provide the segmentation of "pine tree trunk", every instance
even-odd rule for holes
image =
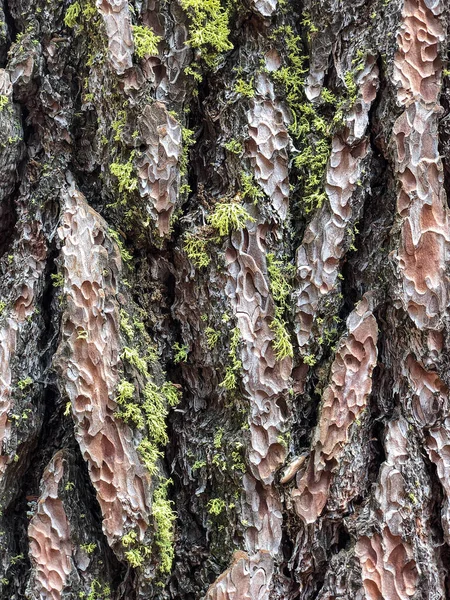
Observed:
[[[450,331],[448,267],[450,233],[446,191],[450,181],[450,83],[446,64],[450,8],[445,0],[115,0],[4,0],[0,7],[0,507],[0,599],[209,600],[397,600],[450,598],[450,412],[447,343]]]

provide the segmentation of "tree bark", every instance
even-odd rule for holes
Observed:
[[[124,0],[0,0],[0,549],[0,599],[360,600],[418,600],[450,597],[450,519],[449,278],[450,227],[446,192],[450,184],[450,90],[447,66],[449,6],[442,0],[149,0],[128,3]]]

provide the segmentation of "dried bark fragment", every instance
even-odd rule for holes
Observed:
[[[277,7],[277,0],[251,0],[255,8],[262,16],[267,17],[272,16],[275,11]]]
[[[62,592],[72,568],[72,544],[70,540],[70,528],[63,504],[58,495],[58,486],[63,476],[64,470],[64,455],[62,451],[56,454],[43,473],[41,484],[41,492],[38,503],[38,510],[31,520],[28,529],[28,535],[30,542],[30,556],[33,567],[33,578],[31,582],[32,598],[45,598],[49,600],[60,600]]]
[[[406,109],[394,124],[393,137],[400,188],[397,204],[397,209],[402,221],[401,235],[397,256],[402,281],[401,302],[418,328],[439,328],[442,317],[448,302],[448,283],[445,264],[448,258],[450,237],[446,197],[443,185],[443,168],[439,153],[437,131],[439,110],[437,105],[442,69],[438,54],[440,42],[444,39],[444,33],[438,17],[442,11],[442,2],[429,3],[424,0],[407,0],[404,5],[402,16],[403,21],[397,38],[398,50],[394,58],[394,82],[398,85],[397,102]]]
[[[263,600],[269,597],[269,585],[272,577],[273,567],[272,560],[268,552],[262,552],[252,557],[241,551],[237,551],[234,556],[231,565],[212,585],[205,596],[205,600]]]
[[[274,474],[283,463],[285,458],[285,450],[278,437],[284,430],[285,417],[278,402],[287,388],[292,366],[292,359],[287,357],[277,362],[272,345],[274,334],[270,327],[274,311],[274,306],[266,277],[265,240],[267,229],[264,225],[258,225],[249,230],[245,229],[233,235],[232,246],[227,251],[229,277],[226,290],[234,308],[243,341],[242,359],[244,375],[244,385],[251,401],[249,421],[251,435],[250,460],[253,473],[262,482],[269,485],[273,482]]]
[[[128,69],[132,67],[133,62],[132,60],[134,48],[129,7],[127,0],[97,0],[96,4],[99,12],[103,19],[108,39],[108,50],[109,58],[114,69],[118,75],[122,75]]]
[[[47,254],[47,250],[39,222],[32,221],[24,223],[19,232],[16,256],[20,264],[13,264],[14,268],[20,272],[13,284],[10,293],[11,308],[5,308],[5,313],[0,325],[0,477],[4,474],[7,464],[11,462],[15,454],[16,446],[11,439],[11,423],[7,415],[12,407],[12,380],[13,374],[11,366],[15,353],[21,331],[27,319],[31,317],[35,309],[35,295],[43,275]]]
[[[312,441],[310,458],[306,468],[297,475],[297,485],[292,494],[297,514],[304,519],[306,523],[313,523],[322,512],[327,502],[333,473],[338,467],[343,448],[348,441],[349,429],[366,406],[368,397],[372,388],[371,376],[377,360],[377,347],[378,327],[370,307],[370,300],[365,296],[347,320],[348,333],[340,342],[331,370],[331,381],[323,394],[323,402],[320,413],[319,422]]]
[[[381,468],[375,492],[379,513],[381,533],[361,536],[356,543],[355,552],[361,563],[363,582],[367,598],[371,600],[382,598],[389,600],[407,600],[415,594],[418,583],[418,571],[412,546],[405,538],[405,516],[409,513],[404,508],[406,501],[406,494],[402,470],[409,456],[407,434],[408,426],[404,418],[389,422],[385,441],[386,459]]]
[[[370,537],[366,536],[357,541],[356,553],[361,562],[363,582],[367,600],[407,600],[415,595],[417,580],[417,572],[410,545],[404,543],[400,537],[392,535],[386,526],[381,535],[377,533]]]
[[[292,367],[292,360],[289,356],[277,362],[272,345],[274,335],[270,327],[274,312],[274,306],[266,277],[265,240],[267,229],[266,225],[256,225],[251,228],[236,232],[232,237],[232,245],[226,252],[229,276],[226,291],[232,303],[243,341],[241,356],[244,374],[243,383],[250,400],[249,426],[251,439],[249,451],[250,472],[244,476],[245,500],[243,510],[248,523],[245,533],[245,539],[250,558],[257,566],[250,573],[250,589],[260,585],[260,578],[265,581],[259,592],[261,600],[269,598],[274,557],[279,553],[282,531],[282,515],[279,495],[273,483],[275,474],[285,460],[286,450],[280,439],[284,429],[286,417],[282,409]],[[259,564],[261,557],[265,558],[263,564]]]
[[[177,202],[180,175],[179,170],[179,161],[181,154],[181,127],[177,120],[169,114],[163,103],[157,102],[152,105],[147,105],[144,109],[139,124],[141,134],[146,146],[138,163],[139,188],[141,197],[150,199],[151,204],[148,208],[149,212],[155,217],[161,237],[169,232],[170,219]]]
[[[256,96],[251,102],[250,109],[247,114],[249,139],[246,146],[247,154],[254,170],[255,179],[269,199],[275,216],[280,222],[286,218],[289,196],[288,159],[287,151],[289,140],[286,125],[288,120],[285,109],[280,102],[275,99],[273,85],[268,79],[266,75],[259,75],[256,84]]]
[[[119,347],[119,320],[117,296],[121,265],[119,252],[106,233],[106,225],[99,215],[88,206],[83,196],[73,185],[63,194],[64,208],[62,225],[58,233],[65,244],[62,249],[65,277],[64,291],[67,301],[62,324],[62,341],[58,350],[57,363],[62,380],[62,388],[71,401],[76,430],[76,437],[83,455],[89,466],[89,472],[103,514],[103,529],[110,545],[114,547],[124,534],[131,529],[138,530],[141,542],[148,525],[150,510],[149,476],[141,462],[135,449],[132,431],[127,425],[114,419],[115,402],[113,396],[118,379]]]
[[[434,1],[420,0],[405,0],[402,12],[402,21],[397,36],[398,49],[394,58],[394,81],[398,85],[397,98],[399,104],[406,106],[415,101],[426,103],[436,103],[440,92],[440,81],[442,65],[439,55],[439,44],[444,40],[444,31],[439,17],[444,9],[441,0]]]

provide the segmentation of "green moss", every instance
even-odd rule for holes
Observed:
[[[118,182],[119,192],[132,192],[138,188],[138,181],[136,177],[132,176],[133,170],[133,161],[135,153],[134,150],[130,156],[129,160],[125,163],[121,163],[115,162],[110,164],[110,172],[117,178]]]
[[[136,368],[141,374],[148,376],[148,368],[147,361],[141,357],[140,357],[139,353],[136,348],[124,347],[120,357],[123,360],[125,360]]]
[[[175,407],[180,401],[181,394],[173,383],[169,381],[165,381],[162,387],[162,393],[165,398],[170,407]]]
[[[158,45],[162,38],[162,37],[156,35],[150,28],[143,26],[136,26],[138,25],[132,27],[135,47],[135,54],[141,59],[147,56],[158,56]]]
[[[291,26],[283,26],[273,32],[274,39],[283,36],[286,52],[285,64],[272,74],[274,81],[280,86],[290,108],[293,120],[289,130],[300,152],[293,163],[299,170],[299,193],[306,213],[316,210],[323,202],[326,197],[323,185],[324,174],[331,148],[331,124],[318,112],[318,108],[307,100],[304,90],[304,75],[308,72],[307,65],[308,57],[303,51],[303,44],[300,36],[295,35]],[[324,90],[324,102],[334,104],[335,98],[329,90]],[[308,16],[304,17],[303,21],[312,32],[313,27]]]
[[[223,499],[219,498],[213,498],[209,500],[208,505],[208,512],[213,515],[217,516],[221,514],[225,509],[227,505],[226,506],[226,502]]]
[[[292,286],[291,282],[292,278],[295,274],[295,267],[284,263],[280,260],[276,260],[274,253],[268,253],[266,256],[268,273],[270,282],[270,288],[274,301],[283,309],[287,307],[288,303],[288,297],[292,290]]]
[[[286,322],[275,316],[270,325],[270,329],[274,332],[274,339],[272,343],[275,354],[277,360],[281,360],[287,357],[293,357],[293,348],[287,328]]]
[[[97,545],[94,541],[93,543],[88,543],[80,545],[80,548],[86,552],[89,555],[93,553],[97,547]]]
[[[255,95],[254,83],[254,79],[253,78],[248,82],[246,82],[242,79],[238,79],[233,90],[237,93],[245,97],[249,98],[253,98]]]
[[[157,448],[153,442],[148,439],[143,439],[138,446],[137,449],[142,459],[144,464],[151,475],[154,475],[158,472],[157,463],[158,460],[163,457],[163,453]]]
[[[181,362],[186,362],[188,355],[188,347],[185,345],[181,345],[177,342],[173,344],[173,349],[175,352],[174,359],[174,363],[177,364]]]
[[[224,147],[230,152],[234,154],[241,155],[243,152],[243,147],[242,143],[235,139],[231,139],[230,141],[224,144]]]
[[[293,357],[293,349],[286,323],[282,317],[289,304],[288,300],[292,289],[291,280],[295,272],[293,265],[286,265],[281,260],[276,260],[274,254],[270,253],[266,255],[267,263],[267,268],[269,276],[269,281],[271,293],[275,303],[275,315],[270,325],[270,327],[274,334],[273,347],[277,360],[281,360],[287,357]]]
[[[137,539],[137,535],[135,531],[130,531],[130,532],[122,537],[122,545],[126,548],[136,543]]]
[[[76,2],[71,5],[68,8],[65,15],[64,20],[65,25],[71,28],[75,27],[77,23],[81,13],[81,7],[79,2]]]
[[[207,465],[206,461],[201,461],[197,460],[192,466],[192,471],[198,470],[205,467]]]
[[[199,237],[196,237],[191,234],[187,234],[184,241],[183,248],[191,262],[197,267],[200,268],[208,266],[211,260],[206,250],[207,240],[203,239]]]
[[[134,568],[139,568],[144,564],[146,556],[150,553],[150,550],[142,546],[138,548],[133,548],[125,552],[124,555],[129,564]]]
[[[127,423],[131,423],[139,429],[143,429],[145,426],[145,420],[140,406],[134,402],[135,390],[135,386],[126,380],[121,380],[118,385],[117,390],[117,395],[115,399],[117,403],[118,407],[114,415],[116,418],[120,418]]]
[[[294,163],[301,173],[303,177],[304,187],[304,193],[303,200],[306,214],[319,208],[327,198],[325,191],[323,189],[323,176],[325,171],[331,148],[329,138],[318,140],[314,147],[310,146],[304,148],[302,152],[294,158]]]
[[[110,124],[114,132],[114,141],[122,141],[122,134],[127,122],[127,114],[125,110],[120,110],[116,113],[118,117]]]
[[[130,340],[133,339],[134,335],[134,330],[129,321],[129,318],[127,314],[124,309],[120,309],[120,327],[121,329]]]
[[[130,263],[133,257],[125,247],[118,232],[109,227],[108,232],[110,236],[116,243],[118,247],[123,262],[127,264]]]
[[[62,287],[64,286],[64,276],[61,272],[56,274],[51,274],[50,278],[51,276],[52,283],[55,288]]]
[[[26,377],[25,379],[21,380],[20,379],[17,383],[18,388],[22,391],[28,387],[33,384],[33,379],[30,377]]]
[[[147,434],[142,440],[137,448],[148,470],[152,475],[157,472],[157,460],[163,455],[159,448],[167,444],[168,438],[166,428],[166,420],[168,413],[168,406],[173,407],[179,402],[180,395],[173,383],[165,382],[160,389],[152,380],[148,379],[142,393],[143,398],[140,402],[136,397],[136,390],[135,385],[122,378],[117,387],[117,395],[115,399],[118,406],[115,416],[141,430],[146,430]]]
[[[344,77],[345,85],[346,85],[350,100],[353,104],[357,97],[358,89],[356,84],[355,81],[355,74],[353,71],[349,71],[345,73]]]
[[[221,334],[220,333],[220,332],[216,330],[211,327],[207,327],[205,330],[205,335],[207,339],[207,342],[208,348],[212,349],[216,346]]]
[[[311,367],[315,365],[317,361],[315,357],[313,355],[309,354],[308,354],[303,357],[303,362],[307,365]]]
[[[247,222],[255,222],[255,219],[246,211],[244,207],[236,202],[224,202],[216,204],[214,208],[214,212],[208,217],[208,221],[213,228],[217,230],[220,236],[227,235],[233,231],[242,229],[246,226]]]
[[[0,95],[0,111],[1,111],[7,106],[9,101],[8,96],[4,95]]]
[[[252,174],[247,174],[244,172],[240,172],[240,180],[242,188],[242,198],[245,199],[247,198],[255,203],[265,195],[255,182]]]
[[[222,444],[222,440],[224,432],[224,430],[223,428],[219,428],[215,433],[213,443],[215,448],[218,449],[220,448]]]
[[[337,99],[335,95],[329,90],[325,87],[324,87],[321,92],[321,97],[323,101],[327,103],[332,105],[336,105],[337,103]]]
[[[172,508],[172,502],[167,498],[168,494],[167,489],[172,482],[171,480],[164,480],[154,492],[152,511],[156,526],[155,535],[155,543],[159,551],[160,560],[159,571],[166,574],[171,572],[174,555],[174,547],[173,543],[174,535],[174,523],[176,516]]]
[[[182,130],[182,138],[183,144],[182,155],[180,161],[180,175],[183,176],[187,174],[188,165],[189,157],[189,150],[191,146],[195,144],[194,131],[183,127]]]
[[[193,48],[199,49],[201,57],[208,67],[214,67],[219,54],[230,50],[234,47],[229,40],[229,36],[230,32],[228,23],[229,17],[228,11],[221,6],[220,0],[181,0],[181,6],[187,13],[190,19],[189,34],[188,44]]]
[[[240,329],[237,327],[232,330],[231,335],[230,347],[229,354],[230,362],[225,371],[225,378],[219,385],[228,390],[234,390],[237,386],[237,375],[242,368],[242,361],[238,358],[237,353],[240,340]]]

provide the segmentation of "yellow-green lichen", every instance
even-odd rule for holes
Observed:
[[[162,38],[154,33],[149,27],[136,25],[132,27],[135,47],[135,53],[139,58],[143,58],[146,56],[158,56],[158,45]]]
[[[209,67],[213,67],[219,54],[231,50],[233,46],[229,39],[230,30],[229,27],[229,16],[228,11],[221,6],[220,0],[181,0],[181,6],[187,13],[190,19],[189,34],[188,42],[191,47],[199,50],[200,56]]]
[[[248,222],[255,222],[255,220],[246,210],[242,205],[234,201],[232,202],[221,202],[216,205],[212,214],[208,216],[208,221],[214,229],[216,229],[219,235],[222,236],[227,235],[233,231],[243,229]]]

